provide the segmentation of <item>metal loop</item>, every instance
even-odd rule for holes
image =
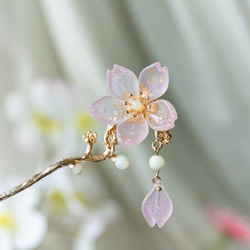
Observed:
[[[157,180],[161,181],[161,178],[159,176],[155,176],[152,178],[152,182],[155,183],[157,182]]]
[[[155,152],[156,155],[158,155],[160,150],[161,150],[164,144],[168,144],[170,141],[172,137],[170,133],[168,132],[170,131],[155,131],[155,140],[152,144],[152,147]]]
[[[163,145],[163,143],[157,139],[152,143],[152,147],[156,154],[158,155],[159,151],[162,149]]]

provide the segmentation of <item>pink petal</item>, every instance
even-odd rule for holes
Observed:
[[[153,187],[147,195],[144,200],[142,204],[142,212],[144,217],[148,223],[150,227],[153,227],[156,223],[160,229],[163,225],[164,225],[171,215],[173,210],[173,205],[171,199],[165,189],[161,181],[158,181]],[[159,186],[161,189],[159,192],[157,189]]]
[[[117,136],[120,144],[125,145],[136,145],[140,143],[145,139],[147,135],[149,130],[148,125],[146,121],[143,117],[139,116],[140,117],[133,117],[128,120],[125,122],[118,125],[117,130]]]
[[[90,116],[94,119],[100,122],[111,125],[118,124],[129,118],[127,113],[126,112],[126,106],[120,101],[110,96],[106,96],[104,97],[99,99],[90,105],[89,107],[91,111]]]
[[[149,103],[150,107],[151,108],[147,110],[146,114],[146,118],[148,122],[150,127],[154,130],[159,131],[165,131],[170,129],[174,127],[175,125],[174,123],[177,118],[177,114],[175,109],[173,105],[169,102],[165,100],[159,100]]]
[[[118,65],[114,65],[112,71],[110,70],[107,71],[107,83],[109,90],[112,95],[120,100],[131,102],[129,94],[133,94],[134,97],[137,97],[138,95],[139,86],[137,78],[135,74],[131,71],[130,70]]]
[[[144,94],[142,95],[149,97],[150,100],[156,99],[161,96],[165,93],[168,87],[169,82],[169,78],[168,71],[167,67],[161,67],[160,61],[155,63],[143,69],[139,76],[139,78],[140,90],[138,90]]]

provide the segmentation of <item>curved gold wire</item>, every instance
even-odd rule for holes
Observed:
[[[93,133],[90,131],[86,134],[83,135],[83,139],[87,146],[85,154],[83,157],[71,157],[63,159],[53,164],[43,171],[26,180],[20,184],[9,190],[4,192],[5,193],[0,194],[0,201],[7,199],[28,188],[47,176],[59,169],[63,167],[68,166],[71,170],[76,165],[83,162],[97,162],[102,161],[108,158],[113,160],[116,156],[114,152],[115,152],[115,146],[118,145],[116,135],[116,125],[112,126],[108,126],[105,134],[103,142],[104,142],[105,150],[101,155],[92,155],[92,151],[93,145],[96,141],[97,133]]]

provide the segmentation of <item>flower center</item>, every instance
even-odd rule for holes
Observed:
[[[53,209],[54,209],[59,212],[62,212],[66,210],[67,208],[67,201],[65,199],[64,195],[58,190],[53,190],[52,193],[49,194],[48,199],[49,202]]]
[[[86,129],[86,130],[90,130],[94,125],[94,122],[89,115],[89,113],[87,112],[83,112],[81,113],[77,113],[74,118],[75,118],[75,122],[77,129],[78,132],[81,133],[82,133],[82,131]]]
[[[141,101],[137,100],[134,100],[131,106],[131,109],[134,110],[138,111],[141,110],[143,105],[142,105]]]
[[[53,120],[50,118],[39,112],[35,111],[33,114],[33,120],[35,123],[40,132],[44,133],[42,134],[47,134],[47,135],[54,132],[58,131],[60,129],[60,125],[58,121]]]
[[[11,213],[7,212],[2,212],[0,215],[0,228],[6,229],[12,231],[14,231],[16,225],[15,224],[14,218],[13,217]]]

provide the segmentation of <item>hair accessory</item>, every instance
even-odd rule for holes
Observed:
[[[156,224],[161,228],[171,215],[173,209],[172,202],[163,185],[159,173],[160,169],[164,166],[165,162],[163,157],[158,155],[164,144],[170,143],[171,135],[168,130],[174,127],[174,123],[177,118],[177,114],[175,109],[171,103],[163,99],[156,100],[166,92],[169,82],[168,67],[161,67],[160,63],[157,62],[143,69],[138,78],[135,75],[132,71],[118,65],[114,65],[113,70],[107,70],[107,83],[111,96],[105,96],[90,105],[91,117],[100,122],[107,124],[107,128],[103,142],[105,149],[104,153],[100,155],[92,155],[92,148],[97,138],[97,133],[89,132],[83,135],[83,139],[87,146],[84,157],[70,157],[62,160],[50,166],[42,172],[37,174],[10,190],[0,194],[0,201],[8,198],[29,187],[48,175],[60,168],[67,166],[72,170],[74,174],[80,174],[82,170],[81,162],[96,162],[111,159],[119,169],[125,169],[129,166],[129,162],[126,156],[115,154],[115,148],[118,144],[135,146],[142,142],[147,136],[150,126],[155,132],[155,140],[152,145],[155,155],[150,158],[149,165],[156,173],[152,180],[153,187],[144,200],[142,206],[142,212],[148,224],[152,227]]]

